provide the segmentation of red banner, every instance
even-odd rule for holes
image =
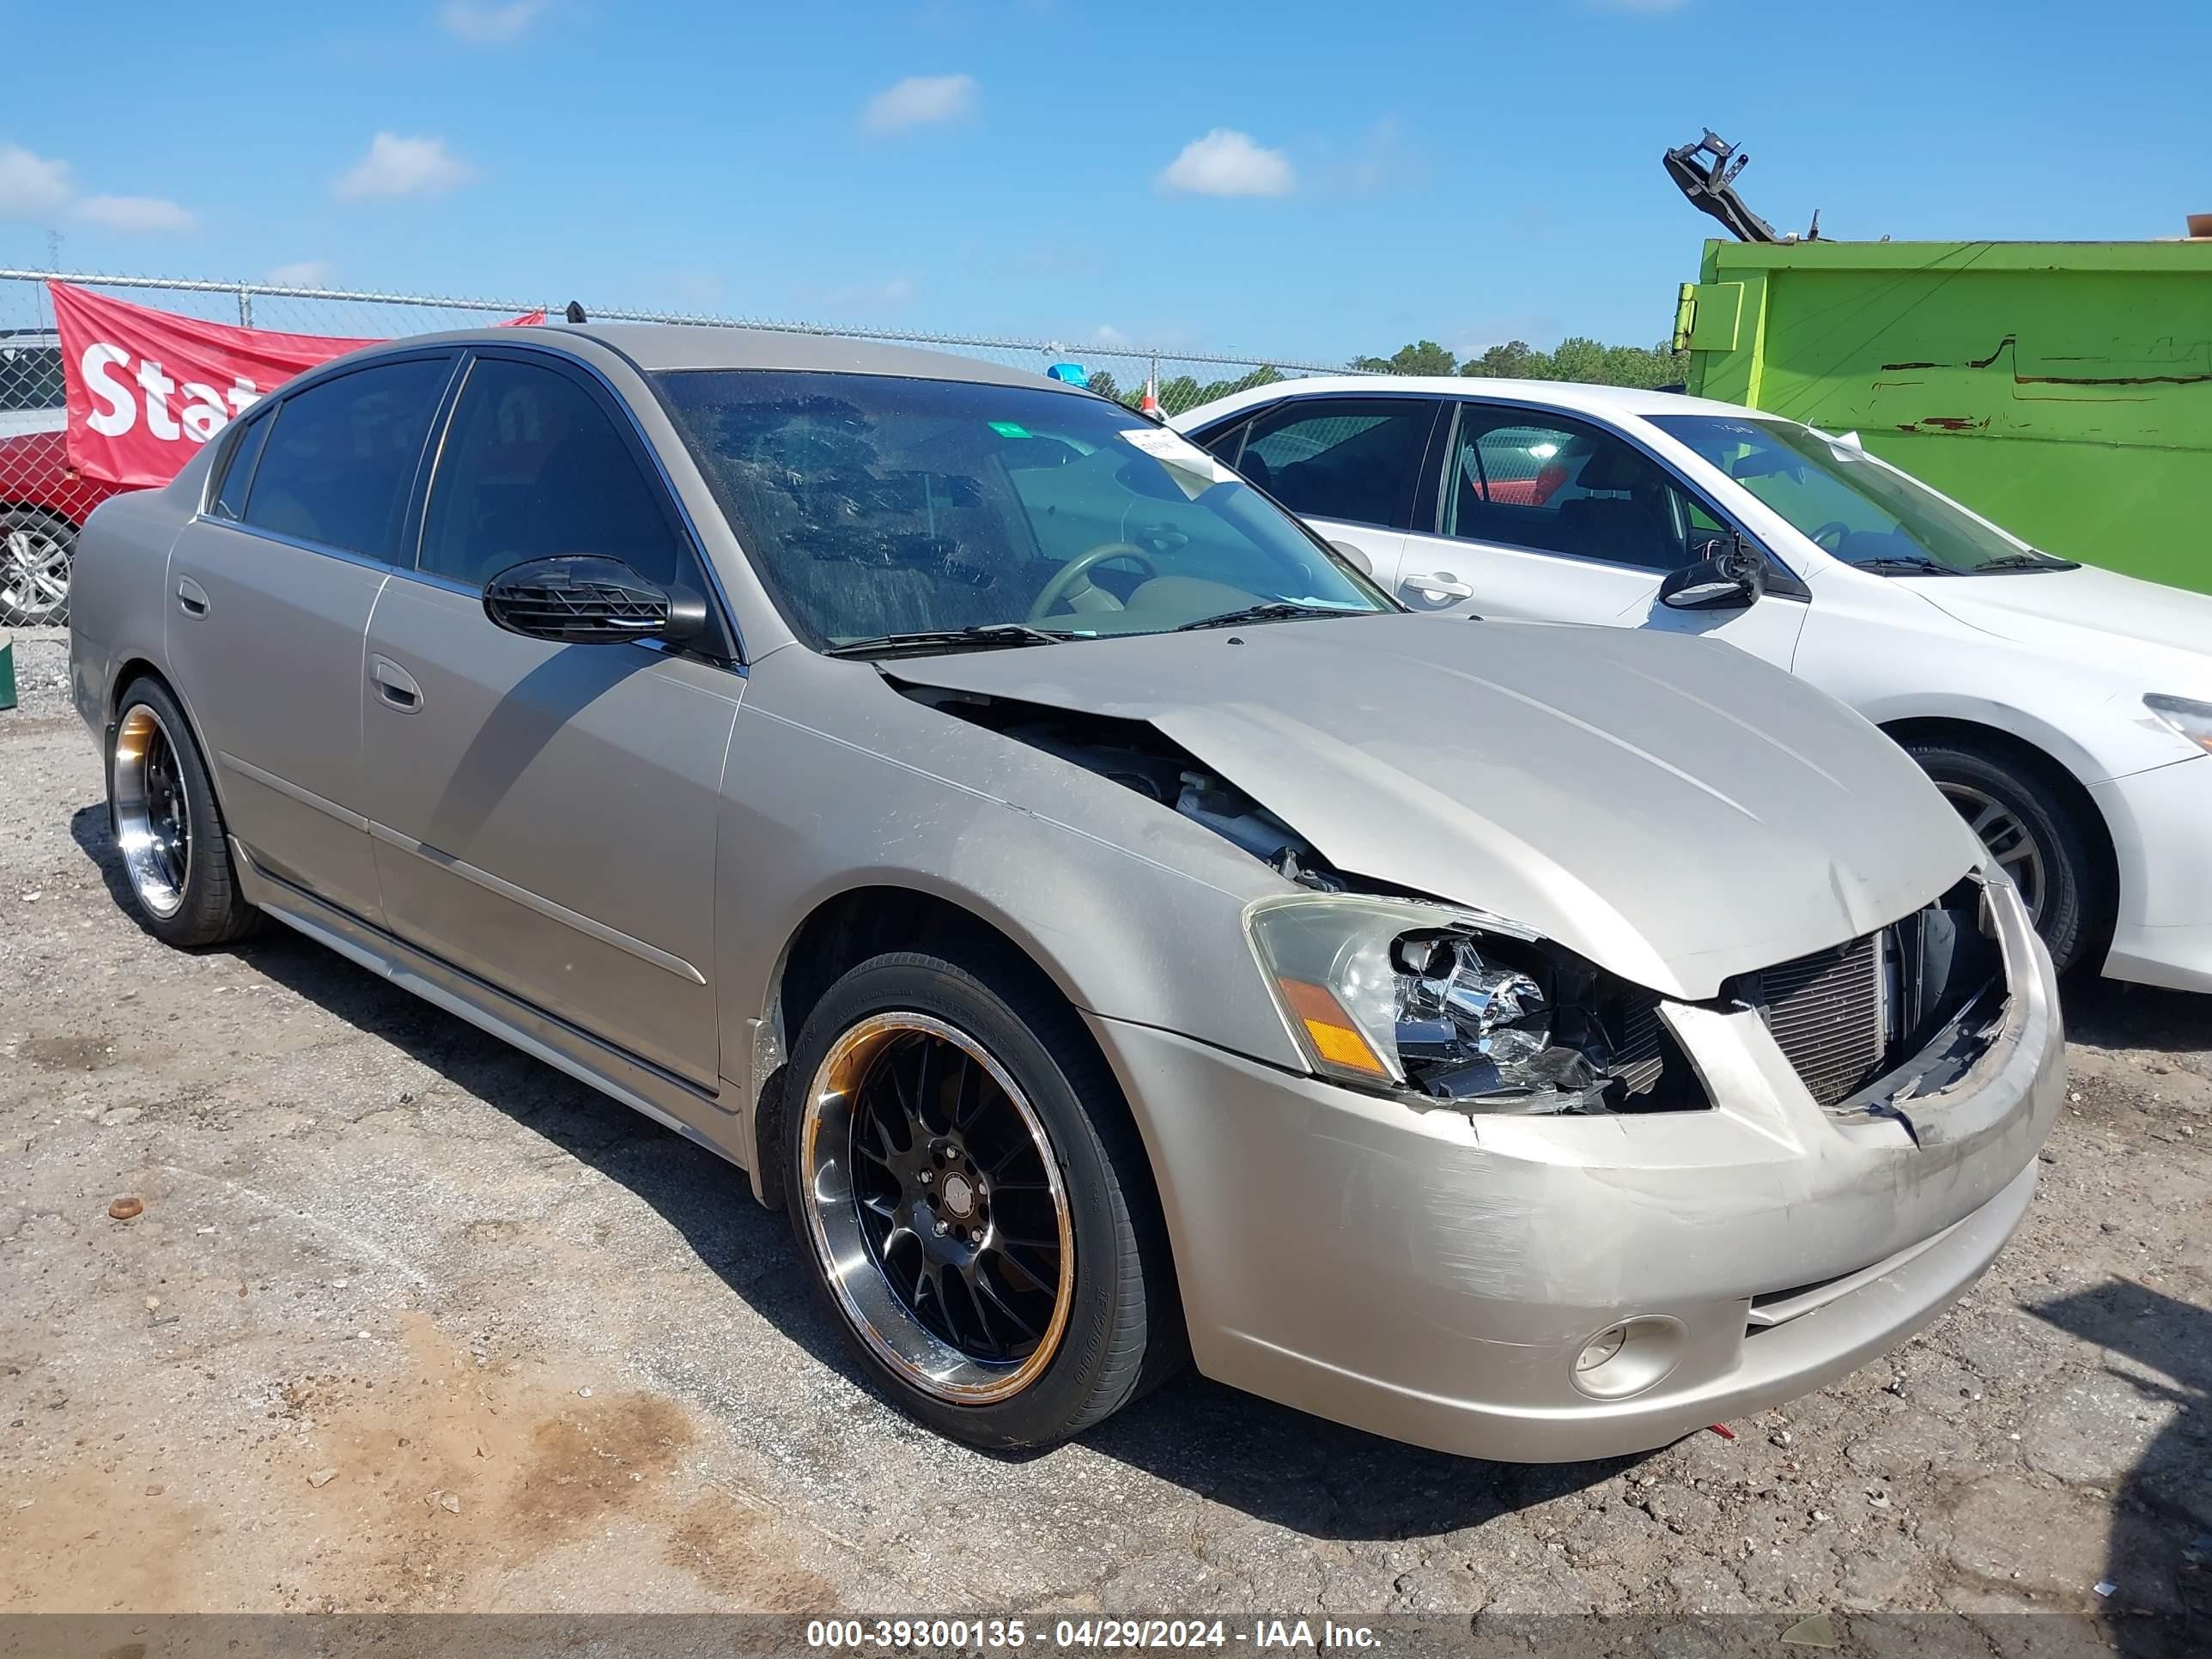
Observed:
[[[213,323],[118,301],[63,283],[50,282],[65,380],[66,449],[70,465],[88,477],[125,485],[156,486],[168,483],[204,443],[262,396],[301,371],[378,341],[293,334]],[[541,312],[511,319],[518,325],[544,321]]]

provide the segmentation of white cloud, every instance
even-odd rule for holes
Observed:
[[[0,218],[37,219],[53,214],[65,204],[70,195],[67,163],[41,157],[15,144],[0,145]]]
[[[173,202],[162,198],[102,194],[82,198],[71,205],[72,218],[102,228],[128,234],[187,233],[198,228],[196,216]]]
[[[1346,153],[1332,158],[1322,172],[1322,182],[1335,191],[1355,197],[1370,198],[1419,186],[1426,181],[1428,169],[1425,158],[1408,144],[1395,118],[1385,117],[1376,121]]]
[[[326,284],[334,274],[334,267],[330,262],[318,259],[306,259],[281,264],[270,269],[267,274],[267,281],[278,286],[313,288]]]
[[[1120,329],[1109,324],[1102,324],[1094,331],[1091,343],[1097,347],[1107,348],[1128,345],[1130,337]]]
[[[481,0],[449,0],[439,13],[440,22],[449,33],[474,45],[496,45],[510,43],[524,35],[549,9],[548,0],[507,0],[507,3],[485,3]]]
[[[442,137],[402,137],[386,131],[375,134],[366,156],[336,181],[333,191],[342,201],[440,193],[471,181],[477,176],[475,170],[450,154]]]
[[[864,132],[884,133],[920,125],[939,123],[960,118],[972,112],[977,90],[977,81],[967,73],[934,76],[910,76],[875,94],[866,106],[860,121]]]
[[[1246,132],[1218,127],[1187,145],[1175,161],[1159,175],[1158,184],[1167,190],[1218,197],[1278,196],[1289,192],[1295,185],[1295,172],[1282,151],[1261,147]]]

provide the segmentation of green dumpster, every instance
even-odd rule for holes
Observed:
[[[2156,580],[2212,592],[2212,239],[2140,243],[1707,242],[1698,282],[1680,288],[1675,344],[1692,352],[1687,391],[1858,435],[1866,447],[2043,550]]]

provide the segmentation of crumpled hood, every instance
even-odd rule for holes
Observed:
[[[1290,824],[1340,870],[1479,908],[1537,931],[1639,984],[1679,997],[1709,998],[1724,977],[1837,944],[1893,921],[1936,896],[1969,869],[1978,850],[1962,823],[1904,753],[1841,702],[1726,644],[1656,633],[1396,615],[1298,622],[905,660],[884,665],[898,681],[1149,722]]]
[[[2201,688],[2212,684],[2212,597],[2108,571],[2086,566],[2076,569],[1952,578],[1908,579],[1915,592],[1966,624],[2014,641],[2092,660],[2107,660],[2145,645],[2194,659],[2174,665],[2191,684],[2148,688],[2203,696]]]

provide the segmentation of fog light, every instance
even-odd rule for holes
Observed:
[[[1620,1352],[1627,1338],[1627,1328],[1622,1325],[1614,1325],[1601,1332],[1586,1345],[1577,1359],[1574,1368],[1577,1373],[1586,1373],[1595,1370],[1613,1358]]]
[[[1646,1391],[1662,1382],[1674,1369],[1684,1349],[1687,1332],[1680,1321],[1667,1316],[1640,1316],[1608,1326],[1592,1335],[1580,1349],[1573,1364],[1571,1379],[1577,1389],[1596,1399],[1620,1400]]]

